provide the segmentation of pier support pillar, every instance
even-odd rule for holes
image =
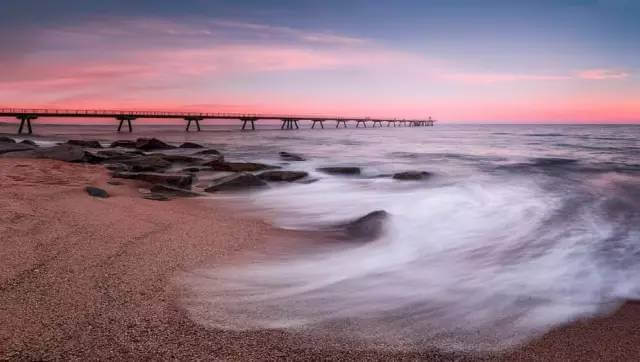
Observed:
[[[379,120],[373,120],[373,126],[371,127],[375,128],[376,127],[376,123],[381,129],[382,125],[382,122]]]
[[[243,122],[242,129],[243,130],[245,130],[248,122],[250,122],[252,131],[253,130],[255,130],[255,121],[258,119],[254,118],[243,118],[239,119]]]
[[[344,125],[343,126],[343,128],[348,128],[346,121],[347,120],[336,120],[336,128],[339,128],[340,124]]]
[[[317,122],[318,123],[319,123],[322,129],[324,129],[324,120],[312,120],[313,123],[311,129],[315,128]]]
[[[362,123],[365,129],[366,127],[367,129],[366,121],[362,120],[357,120],[356,123],[357,121],[356,126],[356,128],[359,128],[360,124]]]
[[[37,119],[37,116],[31,115],[20,115],[20,116],[15,117],[21,121],[20,124],[18,131],[18,134],[22,134],[25,124],[27,127],[27,131],[28,135],[33,133],[32,129],[31,120],[36,119]]]
[[[186,131],[188,132],[190,131],[191,123],[194,122],[195,122],[197,130],[197,131],[201,131],[201,128],[199,122],[200,120],[201,122],[202,118],[195,118],[191,117],[189,118],[185,118],[185,119],[187,122]]]
[[[286,129],[290,130],[296,128],[294,129],[299,129],[298,119],[282,119],[282,122],[281,129]]]
[[[124,122],[126,121],[128,126],[129,132],[132,132],[132,125],[131,121],[135,119],[135,117],[125,116],[121,117],[118,117],[115,119],[119,120],[119,125],[117,131],[120,132],[122,128]]]

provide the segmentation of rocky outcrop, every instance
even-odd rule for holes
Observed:
[[[361,169],[358,167],[324,167],[322,168],[318,168],[317,170],[328,174],[337,175],[358,175],[361,173]]]
[[[257,175],[260,179],[267,181],[276,182],[292,182],[303,178],[308,176],[308,172],[298,171],[283,171],[277,170],[275,171],[266,171],[261,173]]]
[[[169,197],[163,194],[155,194],[151,193],[153,194],[144,195],[143,198],[148,200],[159,201],[169,201],[170,199]]]
[[[188,174],[174,173],[165,173],[143,172],[116,172],[113,175],[114,178],[133,179],[144,181],[155,184],[161,184],[179,187],[180,188],[189,188],[193,181],[193,176]]]
[[[175,148],[175,147],[165,143],[155,138],[138,138],[135,144],[135,148],[146,151],[159,150],[167,149],[171,149]]]
[[[112,143],[111,142],[110,148],[122,147],[123,148],[136,148],[136,143],[135,141],[127,140],[119,140]]]
[[[265,182],[251,173],[243,172],[214,180],[204,191],[211,193],[221,191],[235,191],[240,190],[257,188],[266,186]]]
[[[196,143],[189,142],[185,142],[178,147],[181,148],[203,148],[205,147],[201,145]]]
[[[218,155],[222,154],[218,151],[214,149],[208,149],[206,150],[199,151],[195,153],[193,154],[195,155]]]
[[[103,189],[91,186],[87,186],[86,188],[85,186],[85,191],[91,196],[101,198],[108,198],[109,194],[104,190]]]
[[[201,195],[196,192],[176,187],[169,186],[167,185],[158,184],[151,186],[150,191],[155,194],[161,194],[174,196],[181,197],[196,197]]]
[[[86,148],[102,148],[102,146],[98,141],[92,140],[68,140],[67,143],[68,144]]]
[[[253,172],[265,170],[278,168],[277,166],[273,166],[259,163],[245,162],[230,162],[210,161],[202,165],[209,166],[211,170],[216,171],[239,172]]]
[[[0,143],[15,143],[17,142],[13,139],[5,136],[0,136]]]
[[[161,157],[165,160],[169,162],[172,162],[186,164],[191,164],[198,163],[204,161],[202,160],[204,159],[195,157],[183,155],[161,155]]]
[[[51,159],[69,162],[87,162],[86,152],[80,147],[72,145],[64,144],[51,147],[41,148],[36,148],[32,146],[24,144],[15,144],[15,146],[19,146],[24,148],[18,152],[11,152],[3,156],[19,158],[28,158]],[[2,146],[0,146],[0,153],[2,153]]]
[[[143,172],[147,171],[154,172],[165,170],[171,166],[171,162],[164,159],[162,155],[145,155],[143,156],[136,156],[129,158],[119,160],[118,162],[123,164],[127,166],[131,172]]]
[[[4,143],[0,143],[0,155],[4,154],[13,153],[17,153],[15,152],[21,153],[24,151],[29,151],[34,149],[34,146],[29,145],[20,143],[8,142],[2,142]]]
[[[285,152],[280,152],[279,154],[282,159],[286,161],[305,161],[306,159],[299,155],[293,153]]]
[[[20,144],[24,144],[33,146],[37,147],[37,145],[34,141],[27,139],[20,141]]]
[[[380,236],[383,231],[385,222],[388,218],[389,214],[383,210],[378,210],[367,214],[346,224],[342,225],[349,238],[361,240],[371,240]]]
[[[393,179],[400,180],[422,180],[432,175],[428,172],[422,171],[404,171],[406,172],[397,173],[392,176]]]

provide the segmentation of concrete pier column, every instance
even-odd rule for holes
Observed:
[[[188,132],[190,131],[191,123],[194,122],[195,122],[197,130],[197,131],[201,131],[201,128],[199,122],[203,118],[195,117],[188,117],[184,119],[187,121],[186,131]]]
[[[252,131],[253,130],[255,130],[255,121],[258,119],[254,118],[243,118],[239,119],[243,122],[242,129],[243,130],[245,130],[248,122],[250,122]]]
[[[121,116],[116,118],[118,121],[119,119],[119,125],[117,131],[120,132],[125,121],[126,121],[128,126],[129,132],[132,132],[132,125],[131,121],[135,119],[135,117],[127,116]]]
[[[33,133],[31,122],[31,120],[36,119],[37,119],[37,116],[31,115],[20,115],[20,116],[15,117],[21,121],[20,124],[18,131],[18,134],[22,134],[25,124],[27,127],[27,131],[28,135]]]

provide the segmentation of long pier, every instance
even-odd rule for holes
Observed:
[[[311,122],[311,129],[317,128],[324,129],[325,122],[335,122],[335,128],[348,128],[347,123],[355,123],[355,128],[363,127],[367,128],[368,122],[372,128],[387,126],[385,127],[424,127],[433,126],[436,121],[430,117],[423,119],[409,119],[333,116],[315,115],[254,114],[246,113],[222,113],[188,112],[136,111],[104,110],[50,109],[0,108],[0,117],[8,117],[15,118],[20,121],[18,134],[22,134],[23,130],[29,134],[33,134],[32,121],[41,118],[111,118],[119,121],[117,131],[120,132],[126,123],[129,132],[133,131],[132,121],[139,119],[183,119],[186,124],[186,131],[189,132],[193,123],[197,131],[201,131],[200,122],[206,120],[239,120],[242,124],[241,130],[256,130],[255,123],[260,120],[281,120],[281,130],[288,130],[299,129],[301,121]]]

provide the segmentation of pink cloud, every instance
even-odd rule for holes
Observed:
[[[532,74],[502,73],[444,73],[441,78],[470,83],[495,83],[502,82],[525,81],[548,81],[567,80],[572,78],[566,75],[554,75]]]
[[[583,79],[594,80],[621,79],[629,78],[630,73],[623,71],[611,69],[605,69],[599,68],[601,69],[589,69],[578,72],[578,77]]]

